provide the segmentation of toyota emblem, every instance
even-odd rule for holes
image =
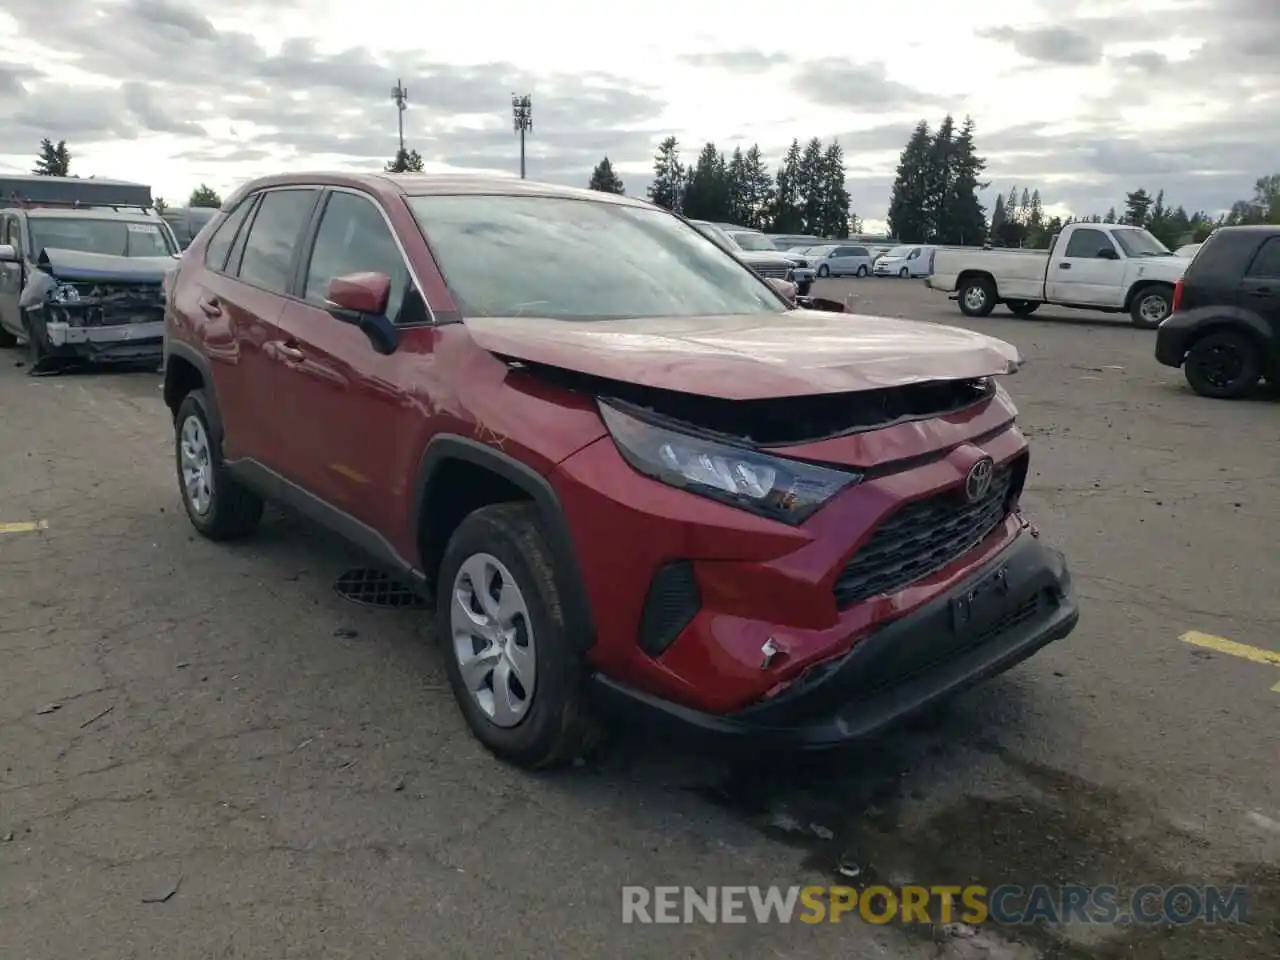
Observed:
[[[990,490],[994,471],[994,465],[992,459],[984,456],[975,463],[969,470],[965,479],[965,493],[967,500],[971,503],[975,503],[984,498]]]

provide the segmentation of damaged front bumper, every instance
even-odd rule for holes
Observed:
[[[77,359],[93,363],[114,362],[159,362],[163,349],[164,324],[162,320],[153,320],[97,326],[84,326],[64,321],[43,320],[33,317],[28,319],[33,335],[42,336],[44,353],[51,358]]]
[[[724,716],[690,709],[627,687],[597,674],[595,692],[605,710],[655,731],[669,731],[684,741],[697,738],[723,749],[796,751],[834,748],[867,738],[937,702],[1013,667],[1049,643],[1068,635],[1078,623],[1079,609],[1064,556],[1026,532],[959,586],[855,642],[845,655],[818,665],[771,697]]]

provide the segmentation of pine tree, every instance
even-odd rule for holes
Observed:
[[[222,204],[222,200],[218,193],[208,186],[202,183],[192,191],[187,203],[187,207],[220,208]]]
[[[971,117],[966,117],[954,141],[953,174],[948,202],[948,243],[977,245],[985,241],[988,236],[986,212],[977,195],[990,185],[980,179],[986,165],[985,159],[977,154],[974,138],[975,123]]]
[[[768,224],[768,214],[774,202],[774,181],[757,144],[753,144],[744,156],[744,200],[749,213],[743,224],[759,229],[764,229]]]
[[[1111,207],[1100,222],[1108,224],[1115,224],[1117,221],[1117,215],[1114,207]]]
[[[770,219],[773,232],[782,233],[798,233],[803,231],[803,212],[801,208],[801,167],[802,153],[798,140],[793,139],[778,169]]]
[[[901,154],[891,195],[887,219],[890,230],[896,237],[905,241],[921,241],[929,239],[933,229],[928,217],[929,191],[931,186],[930,153],[932,138],[927,121],[920,120]]]
[[[828,179],[825,175],[823,160],[823,145],[819,138],[814,137],[807,142],[800,158],[796,185],[798,196],[802,224],[801,231],[806,233],[824,235],[819,229],[825,204],[825,193]]]
[[[606,155],[599,164],[593,169],[589,181],[588,188],[597,191],[616,194],[625,194],[624,183],[614,170],[609,159]]]
[[[680,209],[686,182],[686,173],[680,158],[678,141],[676,137],[670,136],[663,140],[659,146],[654,163],[654,178],[647,191],[647,195],[653,203],[671,210]]]
[[[413,149],[401,149],[397,150],[395,157],[385,165],[384,170],[389,173],[423,173],[424,162],[419,153]]]
[[[72,157],[65,140],[60,140],[56,145],[48,138],[44,138],[41,142],[40,149],[33,172],[37,175],[45,176],[66,177],[70,176],[70,168]]]
[[[1003,195],[997,194],[995,201],[993,205],[990,226],[990,235],[993,243],[998,242],[1001,235],[1001,231],[1005,221],[1005,211]]]
[[[746,226],[751,226],[751,218],[752,212],[749,201],[749,185],[747,181],[746,161],[740,146],[736,146],[730,158],[726,173],[729,197],[730,221]]]
[[[690,176],[682,212],[690,218],[721,222],[729,221],[732,216],[726,159],[713,142],[707,142],[701,151]]]
[[[955,134],[953,117],[948,113],[944,118],[930,142],[927,169],[928,196],[926,214],[931,230],[926,238],[942,243],[955,243],[951,222],[953,186],[956,174],[955,165]]]
[[[1126,194],[1124,222],[1139,227],[1145,226],[1148,218],[1148,213],[1152,203],[1152,199],[1145,189],[1140,187],[1137,191]]]
[[[834,141],[826,149],[822,158],[822,173],[825,186],[823,192],[823,203],[818,225],[820,229],[813,231],[820,236],[841,239],[848,238],[853,226],[849,209],[850,198],[846,185],[846,174],[843,151],[838,142]]]

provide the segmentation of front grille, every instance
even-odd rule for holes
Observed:
[[[761,277],[766,278],[786,279],[792,268],[789,264],[766,264],[762,265],[754,265],[754,269]]]
[[[846,566],[837,580],[834,590],[838,607],[844,609],[870,597],[895,591],[942,568],[974,548],[995,530],[1005,518],[1016,477],[1016,465],[1011,463],[996,467],[988,494],[976,503],[968,503],[963,496],[963,484],[927,499],[907,505],[885,521]]]
[[[159,321],[164,319],[164,291],[161,283],[135,283],[119,282],[101,283],[77,282],[68,286],[73,286],[81,299],[57,304],[67,315],[57,318],[88,327],[109,326]]]

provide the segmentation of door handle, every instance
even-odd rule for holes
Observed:
[[[214,297],[206,297],[199,300],[198,305],[202,312],[209,318],[218,318],[222,316],[222,311],[219,301]]]
[[[288,362],[301,362],[305,359],[305,355],[302,350],[291,344],[279,344],[277,349],[280,355]]]
[[[1071,269],[1071,264],[1068,262],[1060,262],[1060,269],[1067,270]]]

